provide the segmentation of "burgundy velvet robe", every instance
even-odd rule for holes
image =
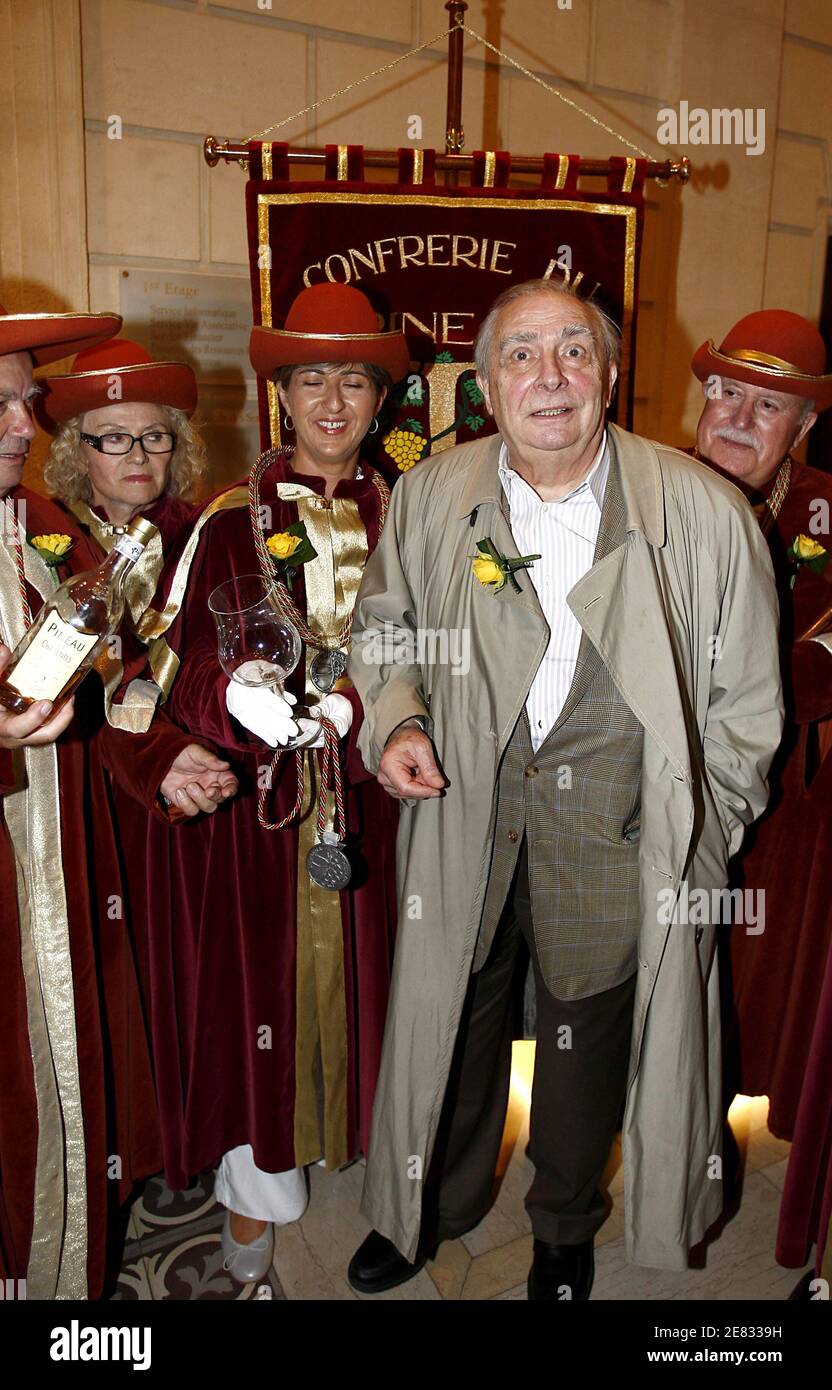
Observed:
[[[129,789],[116,779],[108,777],[108,800],[117,831],[131,933],[145,1011],[150,989],[148,934],[147,871],[146,858],[148,834],[148,817],[158,816],[158,809],[149,810]],[[188,536],[201,506],[165,495],[142,508],[140,514],[159,529],[164,557],[174,554]],[[68,524],[82,531],[97,565],[107,551],[78,517],[56,500]],[[100,699],[95,709],[87,708],[89,734],[106,724]],[[149,672],[142,670],[145,649],[141,647],[141,660],[131,648],[131,672],[149,677]],[[157,731],[167,719],[158,706],[153,726]],[[104,524],[108,520],[103,507],[88,505]]]
[[[184,604],[166,636],[182,661],[165,708],[179,726],[211,740],[240,777],[240,792],[212,817],[182,825],[176,832],[152,823],[148,843],[152,1031],[167,1183],[177,1189],[238,1145],[251,1144],[258,1167],[276,1173],[296,1166],[293,1129],[295,1086],[297,823],[278,831],[263,830],[257,820],[258,774],[270,764],[273,752],[228,715],[224,696],[228,680],[218,663],[216,631],[206,602],[213,589],[236,574],[260,573],[246,505],[216,513],[206,522],[192,563]],[[349,690],[354,716],[351,731],[341,745],[349,837],[365,864],[341,896],[347,1027],[347,1131],[351,1153],[366,1149],[384,1026],[395,924],[395,858],[396,808],[364,766],[355,742],[362,715],[357,695]],[[276,481],[291,478],[322,494],[324,479],[292,472],[282,459],[264,475],[260,501],[272,508],[269,532],[281,531],[299,515],[296,502],[277,500]],[[366,464],[363,479],[338,483],[335,497],[355,498],[371,552],[378,540],[379,499]],[[280,759],[267,807],[269,820],[278,821],[293,806],[296,792],[295,759],[291,754]],[[286,685],[304,703],[302,663]],[[302,613],[306,610],[301,570],[291,591]],[[263,1025],[271,1027],[272,1047],[257,1046]]]
[[[749,936],[740,924],[731,931],[733,1017],[726,1021],[726,1044],[735,1092],[770,1097],[768,1127],[777,1137],[792,1140],[832,937],[832,750],[823,755],[832,717],[832,654],[818,643],[796,641],[832,602],[832,562],[822,577],[801,566],[793,590],[788,585],[794,570],[785,553],[799,532],[832,549],[829,535],[811,533],[812,499],[825,499],[832,509],[832,478],[819,470],[798,463],[780,513],[768,539],[780,593],[783,670],[787,714],[783,741],[771,772],[771,799],[766,812],[749,834],[738,864],[745,888],[765,890],[765,932]],[[832,1074],[826,1083],[826,1113],[832,1108]]]
[[[815,1270],[820,1275],[832,1219],[832,950],[830,946],[821,987],[821,994],[800,1097],[782,1196],[776,1246],[776,1260],[785,1267],[801,1267],[808,1261],[812,1244],[816,1245]]]
[[[101,687],[93,675],[77,689],[75,719],[57,744],[61,814],[61,849],[67,901],[86,1164],[88,1232],[88,1296],[99,1297],[104,1283],[108,1222],[137,1179],[159,1170],[160,1149],[149,1051],[127,917],[113,915],[112,899],[126,897],[113,826],[105,768],[117,784],[165,821],[156,799],[160,783],[177,754],[192,741],[164,720],[145,735],[123,733],[100,721]],[[12,754],[0,749],[0,1015],[0,1243],[0,1278],[24,1279],[31,1242],[38,1125],[19,934],[14,852],[2,812],[2,795],[14,787]],[[76,525],[51,503],[22,487],[11,496],[26,499],[28,532],[65,532],[76,537],[68,568],[77,572],[96,567],[100,560]],[[110,1180],[107,1169],[110,1155],[122,1157],[121,1180]],[[43,600],[28,584],[29,605],[35,614]]]

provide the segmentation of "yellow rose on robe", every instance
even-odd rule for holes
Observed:
[[[796,556],[802,560],[807,560],[820,557],[825,553],[825,548],[804,534],[799,534],[795,539],[793,545]]]
[[[74,542],[70,536],[62,533],[46,533],[31,537],[31,545],[39,550],[43,550],[57,557],[65,557]]]
[[[302,537],[283,533],[276,533],[267,538],[266,545],[270,554],[278,560],[287,560],[295,553],[302,543]]]
[[[502,571],[497,563],[492,559],[484,557],[473,558],[472,566],[475,577],[484,586],[504,582]]]

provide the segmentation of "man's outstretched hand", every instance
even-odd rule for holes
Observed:
[[[189,818],[200,813],[213,814],[221,803],[236,793],[238,782],[227,761],[222,760],[203,746],[195,743],[187,746],[175,759],[160,786],[160,794],[177,810]]]
[[[424,799],[440,796],[448,782],[437,766],[431,740],[418,725],[405,723],[394,730],[387,742],[379,764],[377,779],[385,791],[396,799]]]

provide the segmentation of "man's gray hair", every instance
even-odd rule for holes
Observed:
[[[488,377],[488,368],[496,322],[502,309],[520,299],[544,293],[562,296],[577,301],[588,312],[603,357],[605,370],[612,366],[618,367],[620,361],[621,339],[618,328],[606,312],[590,299],[580,297],[575,288],[561,280],[539,278],[519,283],[511,286],[498,296],[481,325],[474,346],[474,359],[479,377],[486,382]]]

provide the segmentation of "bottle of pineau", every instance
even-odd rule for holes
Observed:
[[[0,675],[0,706],[14,713],[23,713],[37,701],[53,701],[52,718],[67,701],[92,667],[102,649],[120,625],[125,605],[124,586],[126,578],[155,531],[151,523],[140,517],[128,525],[98,569],[71,576],[65,580],[44,603],[33,623],[13,652],[9,663]]]

